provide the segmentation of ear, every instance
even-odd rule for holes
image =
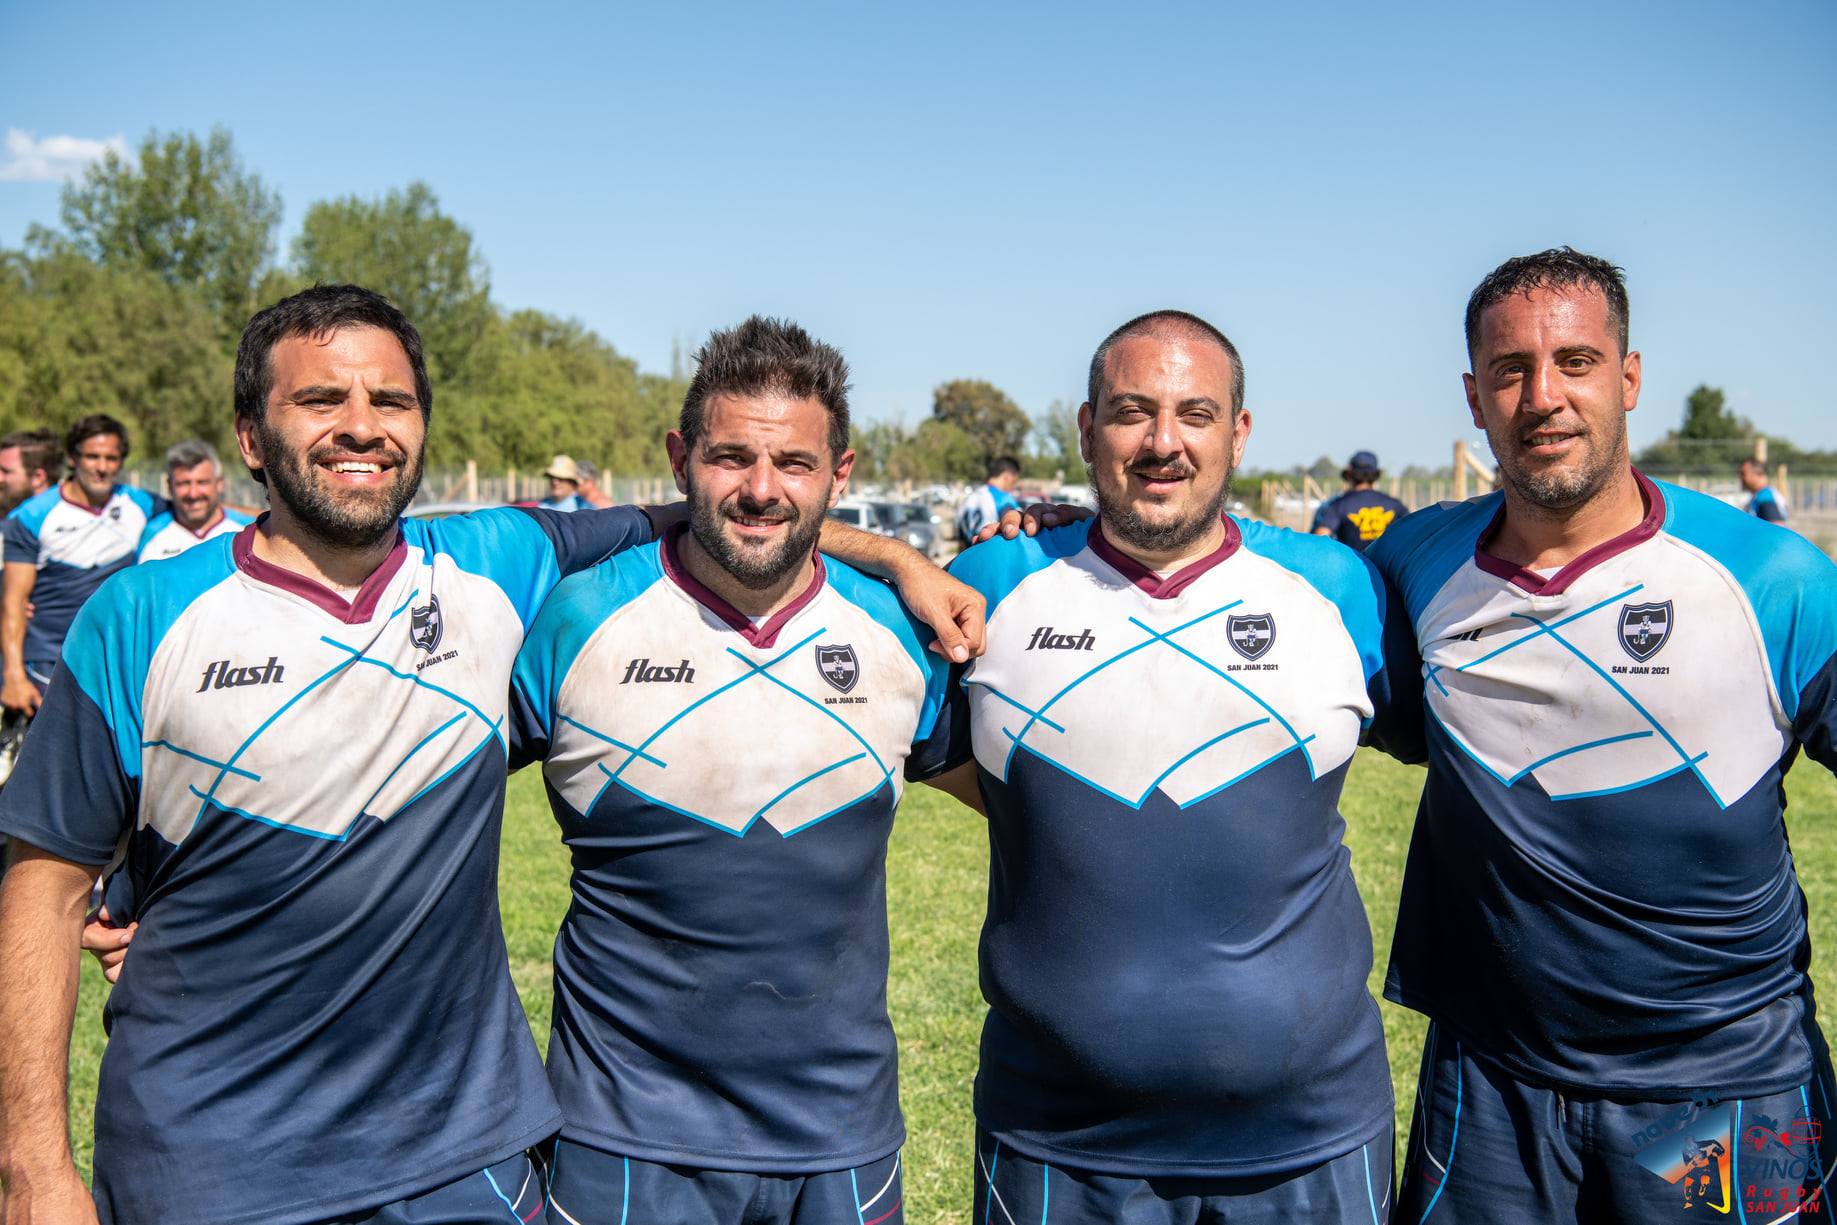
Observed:
[[[1252,421],[1250,412],[1246,409],[1239,409],[1233,417],[1233,444],[1232,465],[1233,471],[1241,465],[1251,431]]]
[[[1480,404],[1476,378],[1472,373],[1463,373],[1462,377],[1465,395],[1470,411],[1472,423],[1475,428],[1481,430],[1485,429]]]
[[[844,495],[857,453],[851,449],[845,451],[833,469],[833,481],[826,509],[833,508]]]
[[[265,466],[260,439],[255,422],[246,416],[238,415],[235,422],[235,431],[240,452],[247,467],[253,472],[261,469]]]
[[[1633,351],[1623,360],[1623,394],[1625,411],[1633,411],[1636,407],[1642,384],[1642,366],[1640,351]]]
[[[686,496],[688,492],[687,472],[688,456],[687,446],[679,431],[671,429],[666,436],[666,447],[677,489]]]
[[[1079,406],[1077,417],[1080,454],[1082,460],[1087,464],[1092,462],[1092,432],[1094,420],[1094,408],[1088,400]]]

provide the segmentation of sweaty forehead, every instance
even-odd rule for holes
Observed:
[[[743,393],[722,392],[710,397],[704,406],[703,447],[737,446],[763,450],[796,450],[823,453],[827,448],[830,422],[827,409],[815,397],[794,397],[779,392]]]
[[[1558,348],[1566,344],[1587,344],[1606,352],[1618,351],[1619,343],[1609,324],[1607,300],[1597,289],[1584,286],[1537,287],[1511,294],[1488,306],[1481,315],[1479,343],[1480,353]]]

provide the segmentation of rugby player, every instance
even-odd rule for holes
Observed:
[[[61,446],[56,436],[48,431],[15,431],[0,437],[0,515],[8,514],[27,499],[55,484],[62,471]]]
[[[533,626],[514,673],[512,760],[543,758],[552,810],[573,853],[573,901],[556,940],[554,1024],[547,1069],[565,1118],[553,1161],[550,1219],[572,1225],[648,1221],[895,1225],[902,1217],[895,1037],[885,1008],[888,949],[884,861],[904,773],[937,770],[950,734],[938,720],[950,671],[890,590],[813,551],[825,513],[843,494],[852,465],[844,358],[791,323],[756,317],[708,339],[667,447],[691,522],[559,585]]]
[[[150,521],[142,534],[136,552],[136,561],[158,560],[174,556],[216,535],[233,534],[253,521],[251,515],[221,505],[224,483],[221,462],[214,447],[202,440],[193,439],[179,442],[168,450],[165,463],[171,508]]]
[[[1375,571],[1340,544],[1223,515],[1229,479],[1250,434],[1241,359],[1228,339],[1200,318],[1165,310],[1124,323],[1096,349],[1078,422],[1100,509],[1096,519],[970,549],[952,568],[989,600],[989,651],[970,666],[954,702],[966,711],[992,846],[989,911],[981,942],[981,982],[989,1004],[976,1087],[976,1221],[1385,1221],[1392,1183],[1392,1097],[1379,1012],[1366,987],[1372,940],[1343,842],[1337,800],[1354,749],[1401,711],[1406,731],[1419,707],[1406,632],[1399,645],[1409,666],[1399,678],[1385,666],[1385,630],[1399,636]]]
[[[999,522],[1005,512],[1018,509],[1019,504],[1014,493],[1019,481],[1020,465],[1013,457],[1002,456],[991,460],[987,469],[987,481],[965,495],[956,515],[955,525],[960,540],[966,545],[972,542],[987,525]]]
[[[0,796],[0,830],[15,836],[13,866],[0,886],[0,1162],[10,1219],[124,1222],[467,1222],[540,1213],[544,1191],[523,1151],[561,1123],[508,973],[495,893],[510,671],[526,627],[559,577],[653,538],[652,522],[634,508],[568,514],[511,508],[433,521],[399,519],[419,479],[432,394],[414,327],[379,295],[349,286],[320,286],[261,311],[244,331],[236,365],[237,436],[245,463],[268,485],[272,510],[254,525],[159,565],[127,570],[79,617],[19,767]],[[123,841],[139,933],[106,1013],[111,1035],[99,1078],[93,1207],[70,1158],[64,1092],[78,941],[91,879]],[[916,596],[970,609],[949,589],[932,586]]]
[[[1432,1019],[1396,1220],[1410,1222],[1678,1221],[1712,1210],[1744,1220],[1831,1219],[1822,1191],[1831,1166],[1831,1068],[1811,1000],[1806,912],[1783,822],[1782,777],[1800,752],[1837,769],[1837,566],[1806,541],[1702,494],[1655,482],[1630,466],[1625,419],[1642,387],[1621,269],[1567,248],[1508,260],[1478,285],[1467,306],[1467,404],[1497,457],[1500,492],[1418,513],[1392,527],[1367,555],[1403,595],[1426,669],[1428,775],[1408,860],[1385,994]]]
[[[1739,466],[1740,483],[1750,495],[1747,512],[1761,519],[1778,524],[1785,524],[1787,517],[1786,509],[1771,486],[1764,465],[1753,459],[1745,459]]]
[[[129,448],[125,426],[107,415],[92,415],[74,422],[64,441],[72,475],[21,503],[4,521],[4,566],[0,573],[0,706],[29,715],[35,713],[58,662],[64,637],[89,596],[112,574],[132,564],[136,545],[147,523],[168,508],[166,500],[115,481]]]

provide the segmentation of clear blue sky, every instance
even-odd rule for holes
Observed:
[[[790,316],[843,347],[855,367],[859,415],[922,418],[939,381],[989,378],[1036,415],[1055,397],[1077,402],[1090,349],[1117,322],[1161,305],[1198,311],[1232,335],[1244,353],[1255,427],[1249,462],[1266,468],[1369,447],[1389,466],[1445,463],[1454,438],[1473,435],[1460,394],[1462,308],[1474,283],[1505,257],[1566,242],[1626,266],[1648,385],[1631,427],[1636,447],[1677,423],[1686,391],[1708,381],[1762,428],[1809,446],[1837,447],[1837,406],[1825,356],[1836,330],[1837,6],[1820,2],[1768,4],[881,6],[645,5],[36,5],[0,6],[0,128],[94,140],[227,125],[245,159],[287,202],[282,250],[313,200],[427,181],[482,245],[498,302],[578,317],[649,369],[667,369],[672,347],[759,310]],[[0,245],[56,218],[57,183],[0,180]]]

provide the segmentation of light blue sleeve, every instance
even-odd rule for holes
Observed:
[[[951,574],[983,595],[987,604],[986,614],[993,617],[999,603],[1015,590],[1025,578],[1083,550],[1096,519],[1086,519],[1073,524],[1044,531],[1033,537],[1022,535],[1010,541],[998,536],[984,543],[967,548],[953,559],[948,568]]]
[[[935,636],[929,627],[915,618],[890,587],[826,555],[824,559],[828,584],[841,596],[865,611],[878,623],[894,634],[925,680],[925,696],[919,723],[913,737],[913,744],[929,738],[946,699],[950,673],[950,662],[926,646]]]
[[[141,534],[135,549],[135,559],[139,561],[139,556],[158,533],[173,522],[173,516],[169,510],[151,518]],[[226,518],[230,513],[226,511]]]
[[[1398,591],[1411,622],[1418,621],[1427,605],[1457,571],[1472,559],[1478,540],[1498,512],[1503,495],[1495,493],[1476,500],[1425,507],[1394,522],[1363,554]]]

